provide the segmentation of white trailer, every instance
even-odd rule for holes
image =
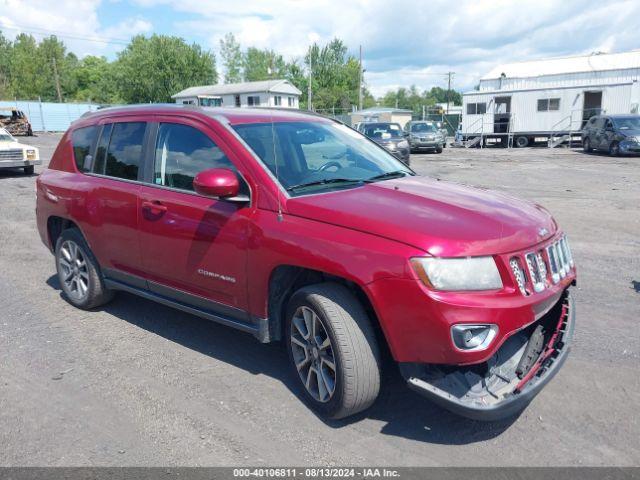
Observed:
[[[640,50],[617,54],[595,54],[584,56],[559,58],[502,65],[494,69],[481,79],[478,90],[463,94],[462,138],[467,146],[499,142],[505,146],[526,146],[543,139],[552,147],[565,142],[579,140],[581,128],[591,116],[603,113],[613,114],[638,113],[640,98]]]

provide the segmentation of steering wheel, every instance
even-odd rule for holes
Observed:
[[[322,165],[318,170],[319,171],[325,171],[329,169],[329,168],[336,167],[339,171],[342,167],[343,169],[342,164],[336,161],[331,161]]]

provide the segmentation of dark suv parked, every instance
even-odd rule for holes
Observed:
[[[380,122],[373,122],[369,123],[364,123],[359,125],[358,130],[372,140],[380,145],[407,165],[410,163],[410,146],[402,129],[398,123]]]
[[[614,156],[625,154],[636,154],[640,153],[640,115],[599,115],[591,118],[584,127],[582,133],[582,140],[584,151],[589,152],[593,150],[605,151]]]

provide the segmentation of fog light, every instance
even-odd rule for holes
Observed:
[[[468,325],[463,324],[459,325],[454,325],[451,329],[451,333],[454,344],[458,349],[466,351],[473,351],[484,350],[489,346],[496,336],[498,331],[497,325]]]

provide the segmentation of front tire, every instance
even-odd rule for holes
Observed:
[[[618,142],[615,142],[615,141],[611,143],[609,149],[609,155],[612,156],[618,156],[620,155],[620,151]]]
[[[57,272],[59,281],[66,300],[77,308],[88,310],[109,302],[113,297],[113,291],[106,288],[99,272],[99,265],[79,230],[75,228],[70,228],[62,232],[56,243],[55,254]]]
[[[35,170],[33,165],[29,166],[24,167],[24,173],[27,175],[33,175]]]
[[[589,138],[588,137],[584,139],[583,144],[583,149],[585,153],[591,153],[592,149],[591,147]]]
[[[367,314],[361,304],[346,287],[336,283],[324,283],[303,287],[292,296],[288,306],[286,326],[286,342],[292,370],[301,384],[305,401],[316,411],[326,418],[339,419],[353,415],[370,407],[378,396],[380,385],[380,356],[374,332]]]
[[[439,154],[443,152],[443,147],[441,146],[437,147],[436,147],[435,151],[438,155]]]

